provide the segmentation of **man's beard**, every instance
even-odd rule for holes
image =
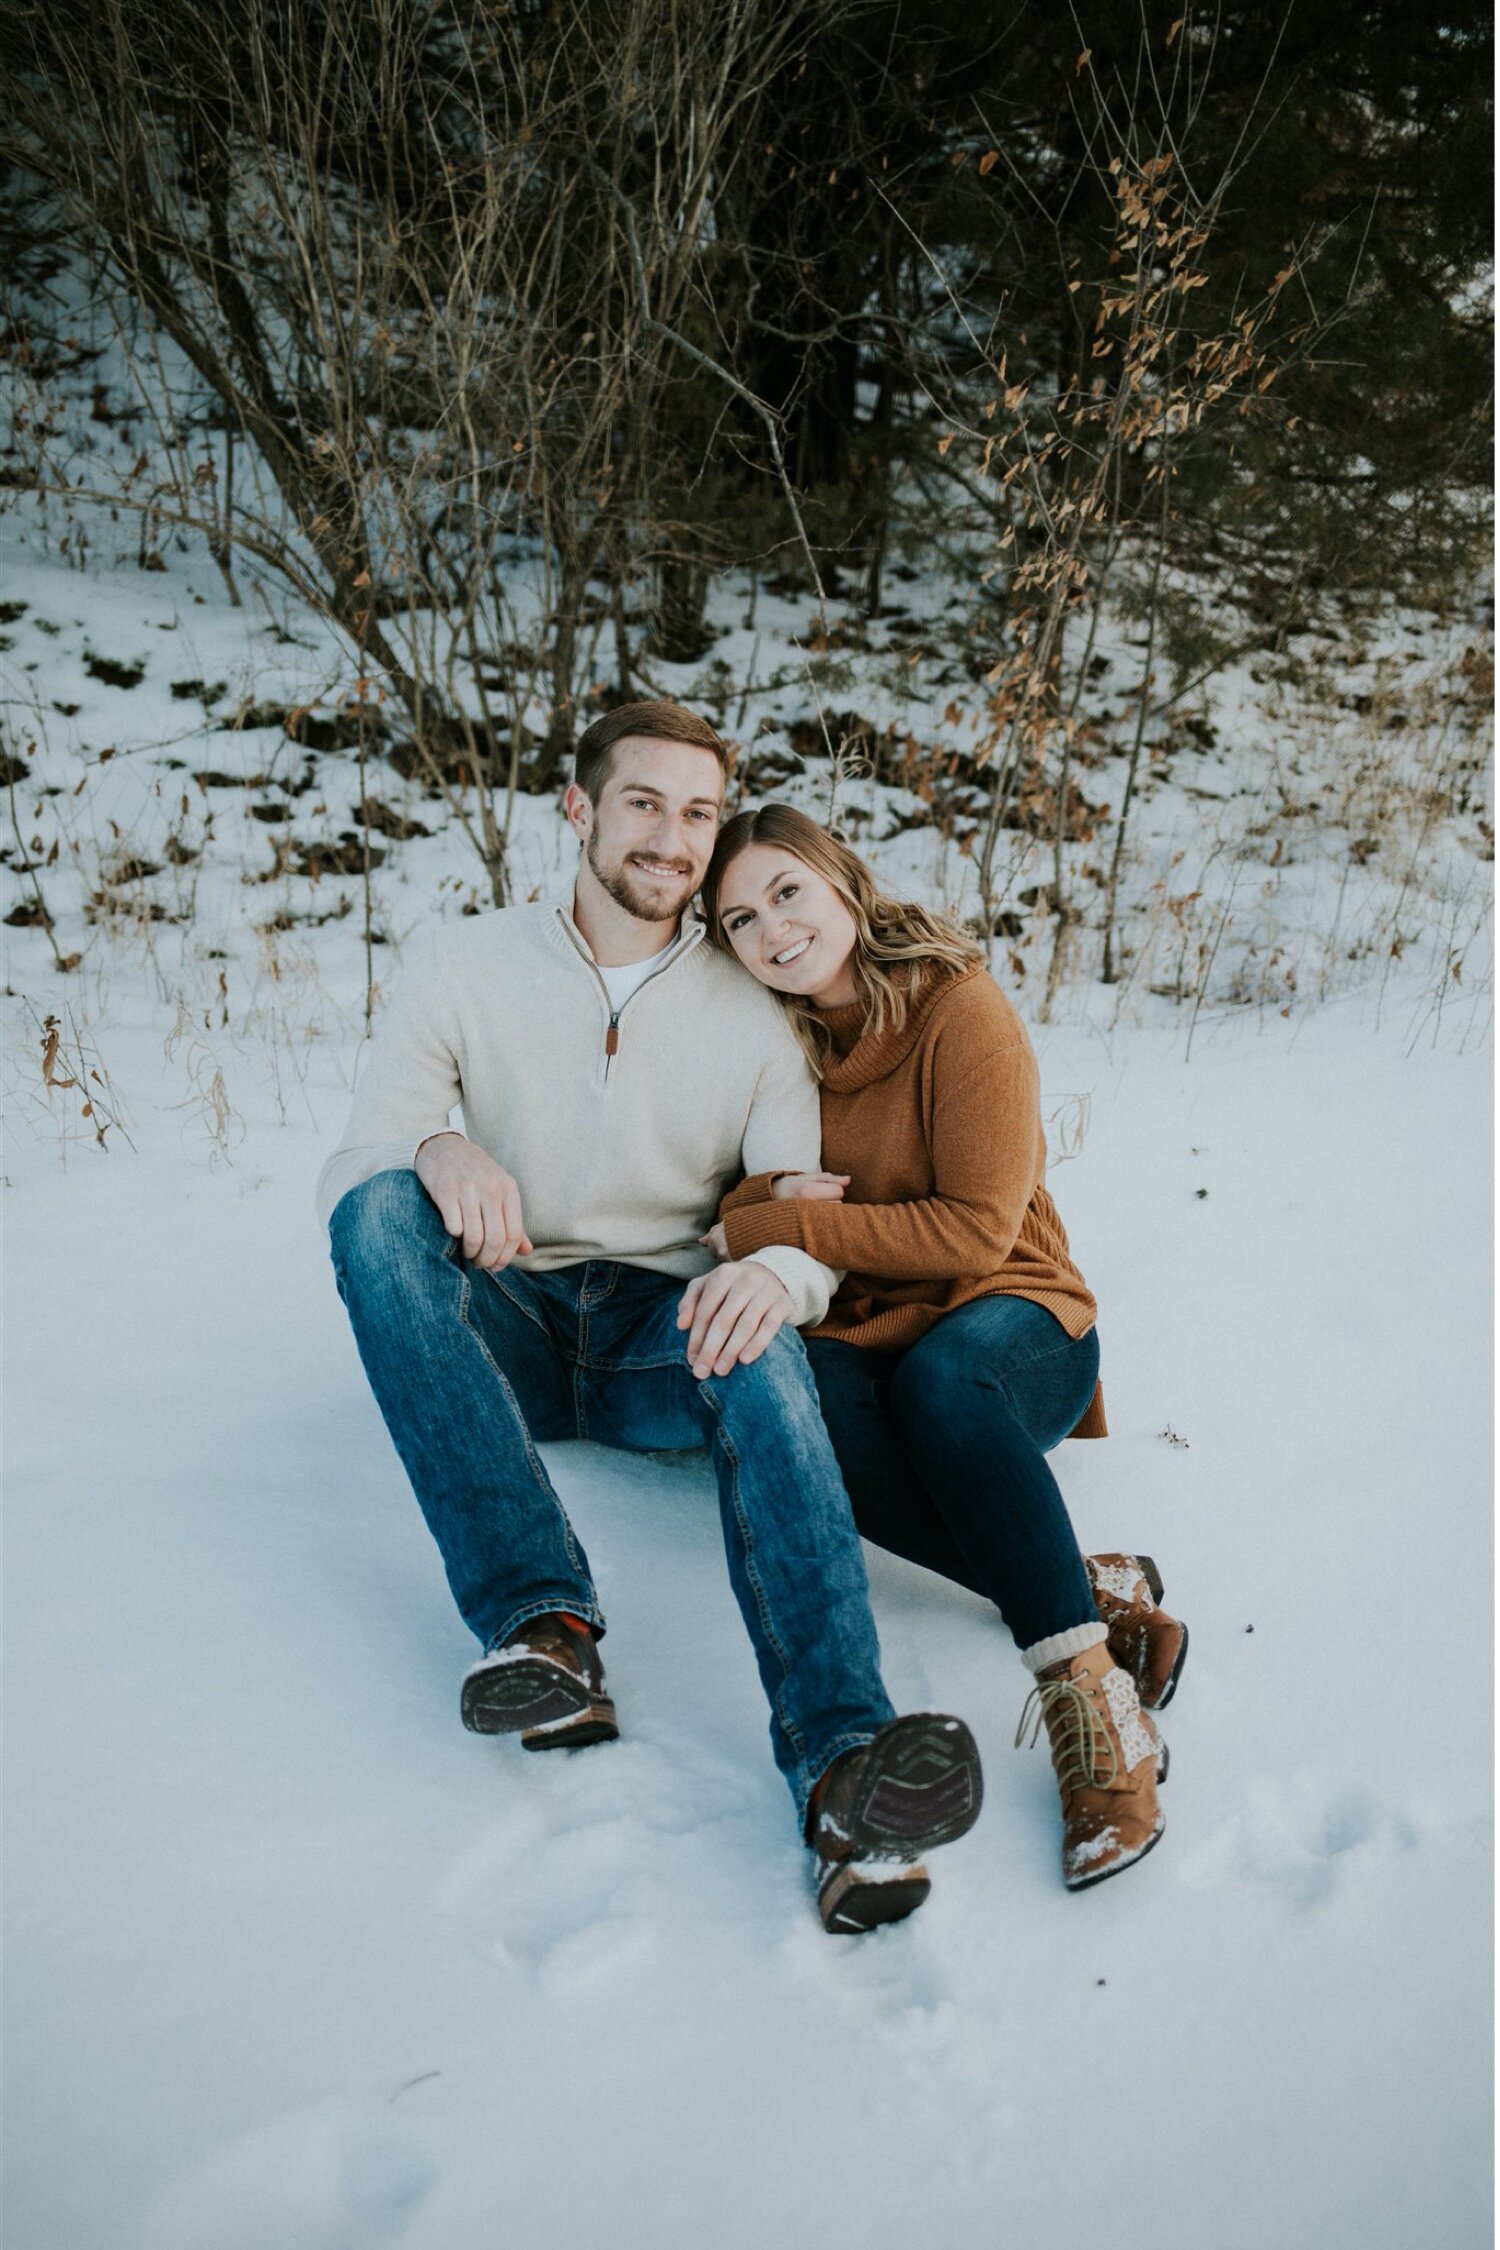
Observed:
[[[646,891],[635,887],[628,863],[623,859],[611,868],[599,853],[596,835],[590,833],[585,846],[585,856],[595,878],[611,898],[633,917],[648,922],[674,921],[680,917],[698,887],[697,879],[689,873],[682,877],[684,888],[674,896],[663,890]]]

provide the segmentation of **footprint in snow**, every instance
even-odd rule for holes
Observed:
[[[1303,1767],[1285,1775],[1263,1775],[1249,1782],[1241,1809],[1222,1822],[1179,1867],[1180,1879],[1200,1889],[1269,1889],[1304,1907],[1316,1904],[1353,1877],[1357,1870],[1410,1848],[1418,1840],[1415,1825],[1360,1782]]]
[[[759,1807],[746,1803],[747,1785],[732,1769],[690,1755],[669,1756],[654,1744],[621,1742],[562,1757],[525,1761],[502,1756],[494,1783],[506,1802],[452,1869],[440,1901],[473,1948],[502,1967],[519,1967],[566,1984],[591,1983],[631,1965],[665,1934],[681,1931],[685,1914],[712,1913],[727,1886],[752,1880],[745,1858],[745,1827]]]
[[[140,2238],[146,2250],[305,2250],[374,2250],[401,2242],[412,2215],[433,2184],[436,2168],[423,2142],[410,2130],[341,2102],[290,2115],[214,2149],[155,2201]]]

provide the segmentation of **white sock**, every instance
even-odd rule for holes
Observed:
[[[1034,1675],[1054,1664],[1068,1660],[1107,1640],[1107,1629],[1103,1623],[1097,1621],[1090,1624],[1082,1624],[1044,1638],[1021,1651],[1022,1660]]]

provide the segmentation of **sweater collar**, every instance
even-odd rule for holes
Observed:
[[[566,889],[555,892],[548,902],[551,909],[547,922],[548,934],[566,950],[576,954],[596,974],[598,966],[586,939],[576,923],[573,910],[574,893],[571,882]],[[651,974],[655,975],[697,948],[706,933],[706,924],[689,910],[685,912],[678,932],[670,944],[654,957]]]
[[[852,1093],[887,1076],[905,1060],[921,1037],[929,1014],[940,997],[980,972],[983,964],[975,961],[954,973],[930,972],[910,1002],[899,1031],[888,1024],[878,1036],[872,1032],[860,1033],[844,1053],[830,1052],[822,1063],[822,1082],[830,1092]],[[859,1000],[844,1007],[819,1011],[819,1017],[839,1047],[859,1025],[866,1004]]]

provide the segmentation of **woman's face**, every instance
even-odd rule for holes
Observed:
[[[721,882],[718,903],[721,926],[734,952],[748,970],[765,985],[825,1007],[844,1005],[858,997],[851,966],[858,932],[843,898],[831,883],[783,846],[753,843],[733,859]]]

